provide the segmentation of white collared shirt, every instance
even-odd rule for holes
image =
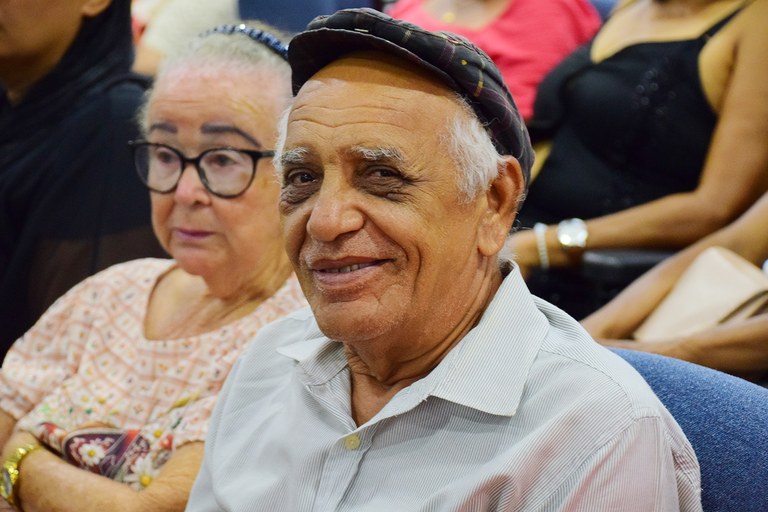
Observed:
[[[701,511],[699,468],[693,451],[680,429],[640,377],[628,364],[590,339],[577,322],[558,309],[530,295],[516,269],[505,280],[477,326],[446,357],[429,375],[399,392],[373,419],[358,427],[350,417],[350,375],[341,345],[323,336],[307,309],[263,329],[229,376],[210,425],[204,462],[191,494],[187,511],[482,511],[486,510],[585,511]]]

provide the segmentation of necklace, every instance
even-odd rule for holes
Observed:
[[[441,0],[430,3],[432,4],[431,12],[442,22],[448,24],[454,24],[461,19],[461,24],[468,27],[481,26],[485,24],[499,16],[509,3],[509,0]]]
[[[450,10],[449,11],[445,11],[441,16],[441,20],[442,22],[451,24],[455,22],[456,17],[456,13],[454,11]]]

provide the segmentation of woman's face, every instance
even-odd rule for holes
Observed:
[[[167,194],[151,193],[153,227],[161,244],[186,272],[208,278],[223,274],[240,278],[246,282],[286,262],[279,225],[278,204],[280,189],[270,156],[257,161],[255,179],[244,193],[234,198],[219,198],[205,189],[193,164],[186,165],[175,191]],[[173,147],[188,157],[194,157],[211,148],[229,147],[248,150],[274,150],[278,117],[286,102],[286,92],[279,89],[290,85],[263,72],[202,68],[188,65],[170,72],[159,80],[149,101],[147,115],[148,126],[147,141]]]
[[[12,81],[24,79],[18,74],[36,74],[51,69],[61,58],[72,43],[80,28],[84,16],[94,16],[108,6],[110,2],[100,2],[98,6],[87,0],[1,0],[0,5],[0,78],[4,81]]]

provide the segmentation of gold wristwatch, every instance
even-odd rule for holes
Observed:
[[[16,496],[20,474],[19,467],[23,459],[32,452],[42,447],[42,445],[35,443],[28,443],[16,449],[12,455],[4,462],[2,469],[2,481],[0,487],[0,495],[8,501],[15,509],[20,510]]]

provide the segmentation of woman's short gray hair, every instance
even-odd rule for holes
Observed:
[[[284,105],[276,105],[280,109],[290,101],[290,89],[291,70],[287,61],[266,44],[254,40],[243,32],[223,33],[210,31],[193,39],[179,52],[166,58],[159,68],[154,83],[156,84],[165,76],[180,69],[191,68],[232,69],[268,73],[278,82],[285,84],[279,89],[285,91]],[[139,126],[144,136],[148,128],[147,111],[148,104],[154,90],[154,85],[146,92],[144,102],[137,116]],[[261,29],[284,41],[290,40],[287,35],[260,22],[249,22],[247,26]]]

